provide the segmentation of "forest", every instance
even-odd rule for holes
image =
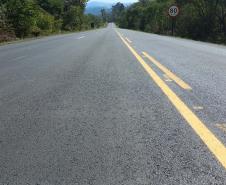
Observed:
[[[111,21],[113,21],[117,23],[119,27],[124,28],[137,30],[159,34],[168,35],[172,35],[172,22],[175,29],[175,36],[193,39],[196,40],[212,42],[217,43],[226,43],[226,0],[139,0],[139,2],[135,3],[128,7],[126,7],[121,3],[117,3],[112,9]],[[168,14],[168,10],[171,5],[177,5],[180,9],[180,14],[173,20]]]
[[[87,0],[0,0],[0,42],[14,40],[17,38],[36,37],[42,35],[48,35],[57,33],[86,30],[93,28],[97,28],[103,25],[104,23],[101,17],[96,16],[92,15],[85,15],[84,12]]]

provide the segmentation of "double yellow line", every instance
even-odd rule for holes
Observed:
[[[135,50],[121,35],[117,30],[115,30],[116,32],[123,42],[128,48],[136,58],[145,70],[162,91],[168,98],[181,115],[193,129],[196,133],[206,145],[209,149],[223,166],[225,169],[226,167],[226,148],[222,143],[205,125],[192,111],[170,88],[157,74],[143,59]],[[185,88],[186,89],[190,89],[191,87],[186,84],[182,84]],[[178,82],[179,83],[178,79],[176,79],[171,75],[170,79],[171,78]],[[163,70],[165,70],[158,64],[162,69]]]
[[[161,70],[172,80],[176,82],[174,83],[176,83],[182,88],[188,90],[192,90],[192,89],[187,83],[182,80],[168,69],[156,60],[156,59],[149,55],[145,52],[143,52],[143,55],[146,57]]]

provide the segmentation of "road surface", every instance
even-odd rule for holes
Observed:
[[[97,30],[50,37],[0,47],[0,185],[155,185],[169,185],[181,184],[201,185],[212,184],[226,184],[226,54],[226,47],[217,45],[115,28],[112,23],[106,28]]]

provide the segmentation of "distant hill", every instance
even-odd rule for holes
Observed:
[[[113,3],[107,3],[101,2],[95,1],[97,2],[88,2],[86,8],[85,13],[88,14],[100,15],[100,13],[101,9],[105,9],[105,10],[110,12],[112,7]]]

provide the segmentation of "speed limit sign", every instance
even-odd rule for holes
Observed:
[[[170,17],[176,17],[179,13],[180,11],[178,6],[174,5],[173,5],[169,8],[169,12],[168,12]]]

